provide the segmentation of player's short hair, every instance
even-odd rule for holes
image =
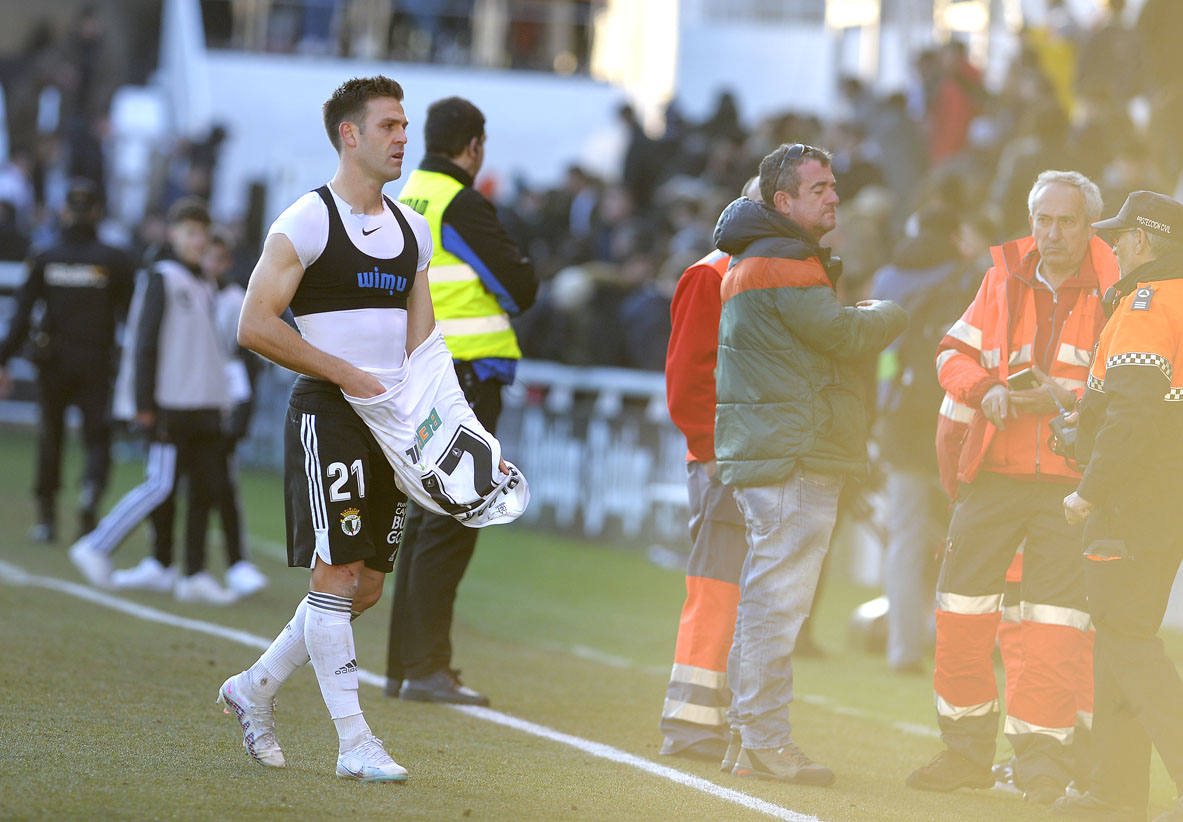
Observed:
[[[373,77],[359,78],[351,78],[338,87],[321,108],[326,132],[334,148],[340,153],[342,147],[340,139],[339,127],[343,122],[360,120],[363,115],[366,104],[372,99],[388,97],[393,98],[401,102],[403,98],[403,91],[399,83],[383,75],[378,75]]]
[[[485,116],[472,102],[457,96],[437,100],[428,107],[425,128],[425,152],[451,158],[458,156],[473,139],[482,137],[485,132]]]
[[[200,198],[191,196],[179,199],[169,208],[166,219],[169,226],[189,221],[198,222],[208,227],[212,222],[209,209],[205,201]]]

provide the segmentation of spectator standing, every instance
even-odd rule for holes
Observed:
[[[1157,635],[1183,555],[1183,515],[1178,502],[1178,467],[1183,455],[1183,361],[1183,240],[1183,204],[1155,192],[1133,191],[1116,216],[1093,225],[1113,246],[1123,275],[1105,301],[1117,305],[1101,335],[1081,409],[1076,455],[1087,466],[1077,488],[1062,503],[1070,522],[1084,521],[1085,571],[1089,610],[1096,628],[1095,663],[1094,764],[1089,792],[1057,800],[1054,810],[1077,816],[1145,819],[1148,804],[1150,748],[1153,743],[1178,791],[1183,795],[1183,682]],[[1183,821],[1183,797],[1169,811],[1156,817],[1156,822]]]
[[[740,198],[723,212],[715,232],[718,248],[734,257],[723,283],[718,355],[715,445],[719,481],[731,487],[744,518],[748,552],[741,574],[737,626],[727,666],[733,695],[729,719],[739,729],[742,746],[732,773],[820,785],[832,784],[834,772],[806,756],[792,741],[788,709],[792,696],[792,655],[798,632],[808,613],[835,521],[838,498],[845,475],[867,472],[865,372],[876,354],[904,329],[907,315],[895,304],[871,301],[843,308],[833,292],[839,265],[818,241],[836,226],[838,197],[829,152],[799,143],[774,149],[759,165],[763,204]]]
[[[980,111],[985,97],[985,91],[979,70],[970,63],[965,44],[959,41],[949,41],[940,51],[940,77],[927,110],[928,126],[929,164],[935,168],[957,153],[966,145],[970,123]]]
[[[920,672],[930,636],[935,583],[933,560],[947,528],[946,501],[941,490],[933,445],[936,432],[935,411],[944,396],[932,365],[932,353],[973,291],[966,294],[965,273],[953,238],[958,228],[957,214],[939,206],[922,209],[917,216],[917,233],[903,241],[892,262],[875,273],[870,292],[873,298],[893,300],[909,313],[909,328],[881,354],[879,370],[879,414],[876,426],[880,460],[886,465],[887,541],[884,559],[884,591],[890,603],[887,618],[887,662],[894,671]]]
[[[89,533],[96,525],[96,507],[107,484],[110,462],[110,402],[116,346],[116,325],[126,314],[133,287],[134,267],[129,255],[98,240],[97,228],[102,215],[101,199],[92,182],[72,180],[61,216],[61,235],[57,243],[30,259],[27,278],[20,290],[8,335],[0,349],[0,394],[7,393],[8,381],[6,365],[31,336],[31,358],[38,371],[40,417],[37,470],[34,490],[38,517],[30,535],[37,542],[52,542],[56,537],[56,500],[59,489],[66,409],[72,405],[80,408],[86,455],[78,501],[79,535]],[[39,304],[45,308],[37,327],[31,329],[33,309]]]
[[[214,316],[217,332],[226,357],[225,371],[231,406],[224,420],[222,437],[225,482],[216,490],[218,511],[226,554],[225,586],[239,597],[248,596],[264,588],[268,581],[249,557],[238,475],[236,452],[239,443],[248,433],[254,409],[254,385],[262,364],[261,358],[237,344],[237,326],[245,296],[245,289],[233,277],[235,241],[226,229],[216,229],[211,233],[209,245],[202,259],[202,271],[216,289]]]
[[[73,544],[69,552],[71,560],[94,586],[112,586],[111,555],[131,530],[150,513],[153,524],[155,589],[173,589],[177,600],[225,605],[234,599],[206,570],[206,538],[209,515],[218,489],[224,482],[220,452],[221,420],[229,399],[225,376],[225,357],[214,326],[214,291],[199,266],[207,245],[211,218],[203,200],[178,200],[168,214],[168,245],[149,269],[137,315],[134,348],[134,384],[135,422],[165,448],[150,450],[146,481],[126,494],[91,532]],[[181,476],[187,479],[188,495],[183,572],[172,570],[174,491]]]
[[[406,181],[399,201],[425,216],[432,234],[430,290],[435,316],[454,361],[457,379],[480,424],[493,434],[500,413],[502,387],[512,382],[521,353],[509,319],[532,305],[537,288],[533,265],[521,252],[500,223],[493,205],[472,186],[485,158],[485,117],[475,105],[461,97],[449,97],[430,104],[425,125],[425,159]],[[387,694],[409,700],[488,705],[486,696],[461,684],[451,665],[452,649],[450,636],[456,590],[475,549],[478,532],[449,516],[434,514],[409,503],[403,546],[395,577],[387,660]]]
[[[687,595],[683,605],[671,673],[660,722],[664,740],[660,754],[720,759],[731,745],[732,734],[725,715],[731,696],[727,683],[727,657],[734,634],[741,568],[747,551],[742,518],[730,489],[718,480],[714,449],[715,375],[721,307],[721,283],[732,257],[717,249],[687,268],[677,283],[670,310],[671,330],[666,361],[666,387],[670,418],[687,439],[686,461],[691,547],[686,576]],[[746,184],[742,195],[759,202],[758,176]],[[732,768],[738,747],[731,757]]]
[[[938,721],[946,749],[907,777],[909,787],[946,792],[961,787],[991,788],[999,709],[992,656],[1000,620],[1006,573],[1019,544],[1025,541],[1022,567],[1018,680],[1009,683],[1005,731],[1016,755],[1014,781],[1029,801],[1047,805],[1063,794],[1073,774],[1071,744],[1081,745],[1087,726],[1077,729],[1078,715],[1091,715],[1091,643],[1079,551],[1080,529],[1068,526],[1059,513],[1064,490],[1080,477],[1074,466],[1047,446],[1050,419],[1075,404],[1083,390],[1091,351],[1104,322],[1100,294],[1117,279],[1116,259],[1088,225],[1101,214],[1101,197],[1096,185],[1078,172],[1046,171],[1038,176],[1027,198],[1032,236],[993,248],[993,263],[973,301],[939,344],[937,374],[946,393],[938,422],[938,457],[946,490],[960,499],[952,517],[937,589],[935,689]],[[1033,386],[1021,387],[1020,372],[1027,370]]]
[[[241,286],[227,280],[232,261],[232,241],[224,231],[213,230],[201,259],[200,270],[214,291],[213,317],[218,341],[224,356],[224,375],[230,407],[222,416],[222,451],[216,480],[210,483],[222,528],[227,558],[226,587],[233,596],[249,596],[267,585],[267,579],[246,557],[244,528],[239,497],[234,449],[245,434],[253,406],[248,365],[255,366],[250,354],[238,346],[234,337],[244,294]],[[160,591],[173,590],[177,584],[177,568],[170,565],[172,558],[174,506],[171,495],[152,512],[154,552],[132,568],[111,573],[111,585],[116,588],[136,588]],[[218,601],[231,599],[229,594],[213,594]],[[174,489],[179,468],[172,479]]]

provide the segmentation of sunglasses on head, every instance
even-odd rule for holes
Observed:
[[[798,160],[808,152],[817,150],[813,147],[802,143],[796,143],[791,145],[783,157],[779,165],[777,176],[778,179],[783,172],[786,164],[789,160]]]

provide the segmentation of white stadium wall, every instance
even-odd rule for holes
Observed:
[[[336,166],[335,155],[322,126],[320,106],[338,84],[350,77],[382,73],[399,81],[405,91],[404,107],[411,123],[403,174],[417,166],[423,155],[423,127],[427,105],[437,99],[457,94],[473,101],[486,115],[488,140],[484,173],[504,187],[520,174],[533,183],[557,183],[566,165],[577,161],[599,169],[606,164],[614,169],[620,157],[614,155],[615,110],[624,97],[618,89],[586,79],[526,72],[313,58],[297,59],[268,55],[210,51],[204,55],[204,78],[191,78],[208,84],[208,111],[197,114],[196,122],[224,124],[230,132],[219,166],[214,211],[222,216],[235,216],[242,210],[245,181],[261,179],[268,185],[267,220],[273,219],[288,202],[330,178]],[[395,195],[402,184],[396,181],[387,186],[387,195]],[[200,134],[203,129],[193,127],[190,133]]]

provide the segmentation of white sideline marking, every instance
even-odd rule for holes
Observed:
[[[817,817],[803,814],[709,781],[645,759],[605,744],[568,734],[484,707],[452,705],[448,707],[477,718],[575,748],[587,754],[631,767],[724,800],[787,822],[821,822]],[[10,584],[40,587],[68,594],[137,618],[210,635],[262,650],[270,646],[270,640],[242,631],[198,620],[185,618],[117,597],[90,586],[50,577],[33,575],[0,559],[0,579]],[[387,678],[364,669],[358,671],[358,680],[377,687],[385,687]]]

